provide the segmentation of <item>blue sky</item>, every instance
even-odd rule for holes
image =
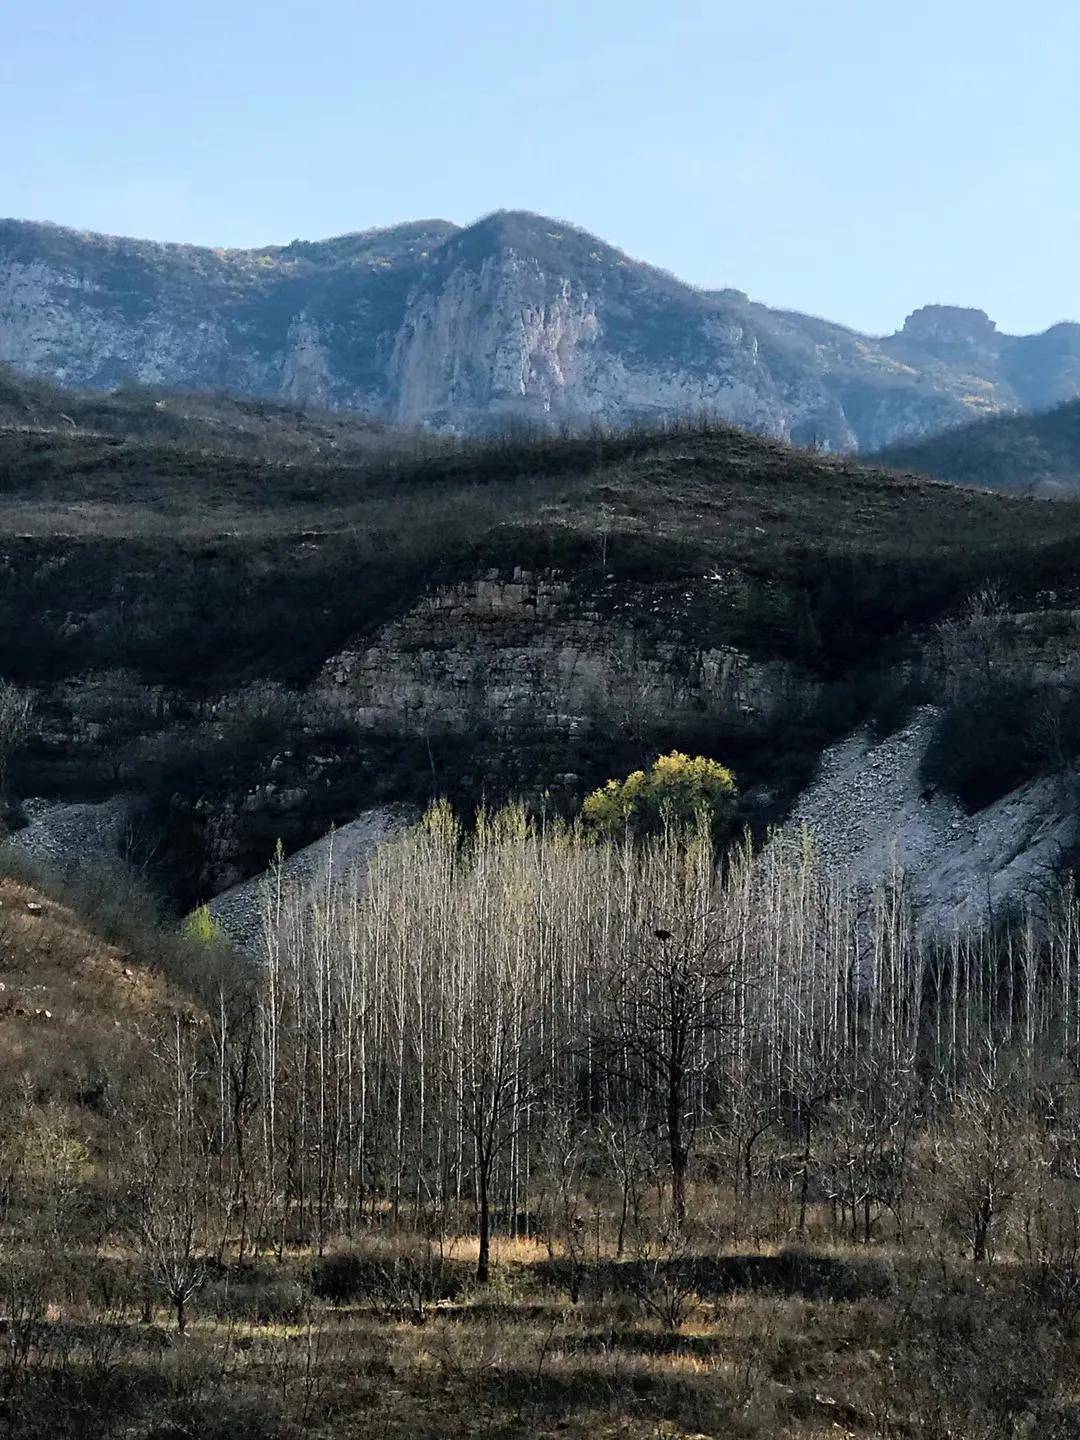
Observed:
[[[149,238],[227,245],[286,242],[436,215],[466,223],[497,207],[525,208],[564,218],[699,285],[733,285],[766,302],[812,311],[875,333],[894,329],[912,308],[929,301],[981,305],[1008,331],[1039,330],[1061,318],[1080,319],[1080,7],[1075,0],[751,0],[735,5],[723,0],[445,0],[262,0],[258,5],[214,0],[0,0],[0,213]]]

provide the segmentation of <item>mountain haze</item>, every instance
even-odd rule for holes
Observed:
[[[499,212],[465,228],[437,219],[329,239],[249,250],[221,250],[100,236],[27,221],[0,221],[0,359],[24,373],[76,386],[109,389],[132,383],[237,394],[361,413],[396,424],[475,432],[521,420],[553,425],[646,420],[702,411],[766,434],[831,449],[875,449],[991,414],[1060,403],[1080,394],[1080,325],[1061,324],[1038,336],[1004,336],[981,311],[934,305],[915,312],[896,335],[875,340],[826,321],[757,304],[737,290],[702,291],[635,260],[574,226],[527,213]]]

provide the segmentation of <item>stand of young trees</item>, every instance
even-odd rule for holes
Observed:
[[[435,807],[418,827],[380,850],[365,886],[331,885],[315,896],[269,888],[265,948],[252,988],[157,1040],[152,1082],[125,1100],[136,1144],[116,1144],[139,1218],[137,1231],[180,1321],[206,1255],[248,1255],[310,1244],[318,1253],[374,1224],[437,1236],[478,1235],[477,1278],[489,1277],[493,1234],[540,1233],[565,1256],[580,1251],[587,1217],[620,1254],[649,1214],[652,1233],[675,1238],[723,1199],[729,1234],[804,1234],[812,1223],[859,1242],[903,1237],[928,1205],[974,1259],[989,1257],[1020,1212],[1028,1249],[1080,1241],[1080,908],[1066,890],[997,935],[959,935],[941,947],[922,946],[899,883],[860,898],[819,869],[810,836],[777,838],[760,852],[739,844],[717,863],[707,825],[626,843],[532,820],[513,806],[465,832],[446,807]]]

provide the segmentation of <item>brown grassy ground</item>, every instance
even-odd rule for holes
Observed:
[[[208,1280],[185,1336],[176,1336],[164,1309],[144,1317],[118,1303],[107,1314],[77,1296],[71,1281],[4,1380],[7,1395],[24,1409],[16,1434],[35,1435],[34,1407],[62,1433],[151,1437],[215,1436],[454,1437],[623,1437],[695,1440],[699,1437],[982,1437],[1037,1434],[1074,1437],[1075,1343],[1032,1306],[1011,1266],[977,1275],[963,1266],[896,1254],[877,1260],[889,1277],[888,1294],[835,1299],[767,1287],[693,1295],[677,1327],[653,1315],[633,1290],[587,1293],[576,1303],[547,1279],[539,1250],[504,1245],[492,1286],[430,1305],[421,1318],[363,1297],[334,1305],[311,1298],[311,1256],[261,1262],[246,1278]],[[865,1257],[818,1249],[838,1263],[865,1264]]]

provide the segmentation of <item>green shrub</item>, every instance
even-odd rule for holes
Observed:
[[[208,905],[204,904],[197,907],[187,918],[184,925],[185,932],[193,940],[202,944],[211,944],[220,937],[220,929],[210,910]]]

